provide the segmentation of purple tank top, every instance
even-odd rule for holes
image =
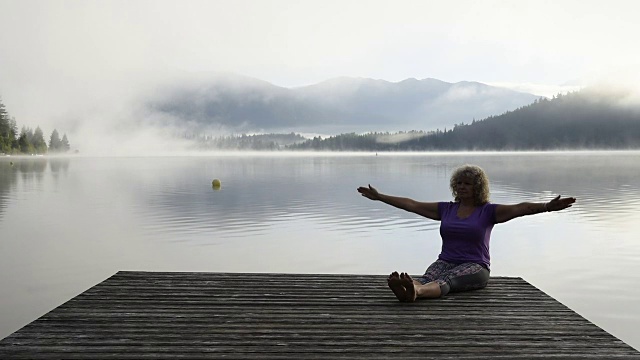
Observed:
[[[442,249],[438,259],[458,264],[468,262],[472,262],[480,264],[489,269],[490,263],[490,256],[489,247],[491,231],[495,223],[495,214],[496,204],[487,203],[481,206],[477,207],[469,217],[462,219],[457,216],[457,211],[460,204],[456,202],[439,202],[438,208],[441,219],[440,232],[442,239]]]

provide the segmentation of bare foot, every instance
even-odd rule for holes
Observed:
[[[413,302],[415,301],[417,296],[414,282],[410,275],[406,273],[402,273],[400,276],[400,282],[401,286],[405,289],[405,301],[408,302]]]
[[[399,301],[403,302],[407,301],[406,298],[406,289],[402,284],[402,280],[397,272],[394,272],[389,275],[388,280],[388,285],[398,299]]]

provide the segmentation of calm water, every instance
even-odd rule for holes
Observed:
[[[0,158],[0,339],[120,270],[381,274],[380,282],[393,270],[421,273],[440,251],[439,224],[361,197],[355,189],[370,182],[382,192],[432,201],[452,199],[447,185],[450,172],[461,163],[473,163],[484,167],[491,180],[492,202],[548,201],[555,193],[578,198],[576,206],[564,212],[531,216],[495,226],[492,239],[492,275],[520,276],[627,343],[640,350],[640,288],[637,284],[640,271],[640,152],[585,152],[581,153],[459,154],[368,154],[242,155],[141,158]],[[210,185],[213,178],[221,178],[222,188],[215,192]]]

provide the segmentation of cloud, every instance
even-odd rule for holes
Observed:
[[[578,91],[582,89],[585,85],[554,85],[546,84],[524,83],[496,82],[488,84],[489,85],[506,88],[511,90],[533,94],[550,98],[558,94],[565,94],[571,92]]]
[[[381,0],[370,0],[365,7],[360,0],[189,0],[143,0],[79,1],[47,0],[0,1],[0,97],[20,125],[39,126],[48,134],[54,127],[63,132],[83,129],[118,127],[129,116],[140,116],[127,108],[138,95],[155,91],[154,85],[178,74],[228,71],[266,80],[276,85],[290,87],[306,85],[341,76],[361,77],[398,81],[408,78],[434,78],[449,82],[476,81],[547,96],[576,88],[560,85],[571,79],[589,82],[594,78],[607,79],[612,69],[627,69],[634,73],[640,61],[640,48],[634,46],[640,27],[636,14],[640,13],[640,2],[617,0],[604,4],[601,0],[517,2],[505,0],[435,2],[415,0],[392,3]],[[616,81],[627,82],[628,76],[616,76]]]

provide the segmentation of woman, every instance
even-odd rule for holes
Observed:
[[[465,165],[453,171],[450,181],[450,186],[455,202],[419,202],[409,198],[399,197],[382,194],[371,186],[357,188],[358,192],[368,199],[380,201],[395,207],[435,220],[441,221],[440,232],[442,239],[442,250],[437,260],[430,265],[423,276],[414,280],[406,273],[392,272],[388,278],[388,285],[398,299],[403,302],[412,302],[419,298],[435,298],[444,296],[450,292],[464,291],[484,288],[489,280],[490,266],[489,246],[491,230],[495,224],[505,222],[518,217],[546,212],[559,211],[572,206],[576,199],[571,197],[565,198],[557,197],[546,203],[534,203],[528,202],[512,205],[493,204],[489,202],[489,181],[483,170],[479,166]]]

